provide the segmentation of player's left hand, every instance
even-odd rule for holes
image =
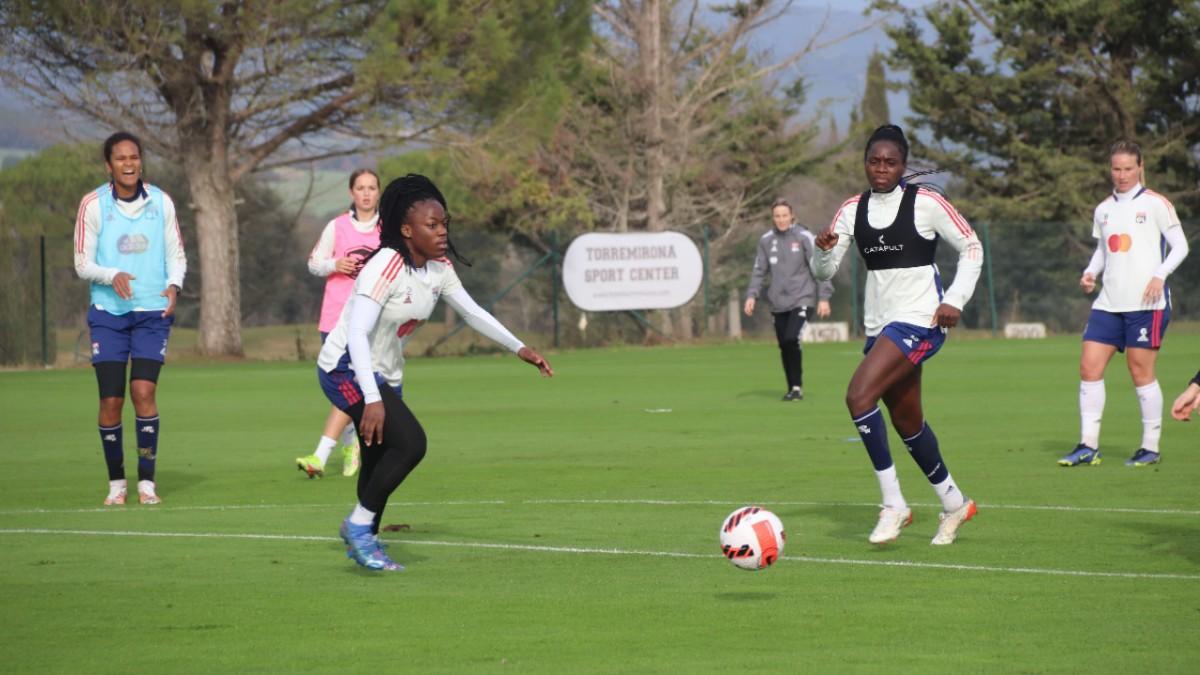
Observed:
[[[943,302],[939,306],[933,318],[932,326],[944,328],[952,328],[958,325],[961,315],[961,310]]]
[[[160,295],[168,298],[168,306],[163,312],[161,316],[165,318],[172,316],[175,310],[179,288],[172,284],[167,287]]]
[[[1163,279],[1153,277],[1144,290],[1143,301],[1148,305],[1157,303],[1162,297],[1165,283]]]
[[[1200,408],[1200,385],[1194,384],[1189,384],[1188,388],[1176,399],[1172,407],[1171,412],[1172,416],[1177,420],[1187,422],[1193,412]]]
[[[548,377],[552,377],[554,373],[548,361],[537,352],[526,346],[517,351],[517,356],[526,362],[537,367],[542,375]]]
[[[816,312],[818,318],[825,318],[831,315],[831,307],[829,302],[824,300],[820,300],[817,305]]]

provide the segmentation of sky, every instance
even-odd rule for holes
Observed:
[[[823,112],[834,117],[840,130],[846,128],[850,112],[860,99],[864,90],[867,59],[873,50],[888,51],[890,43],[881,26],[876,25],[865,32],[806,56],[795,68],[788,80],[802,74],[808,84],[808,102],[801,113],[808,118]],[[796,0],[785,15],[759,32],[753,40],[754,48],[766,51],[775,58],[783,58],[808,41],[828,11],[829,17],[821,41],[847,34],[869,23],[882,19],[878,14],[863,16],[870,0],[833,0],[826,2],[811,0]],[[5,128],[19,127],[23,135],[28,135],[30,146],[39,147],[67,139],[58,116],[39,114],[6,86],[0,90],[0,114]],[[901,123],[909,111],[906,92],[889,92],[889,102],[894,122]],[[909,6],[928,4],[929,0],[903,0],[902,4]],[[900,79],[903,74],[889,73],[889,79]],[[719,4],[705,0],[706,5]]]
[[[785,16],[763,29],[755,41],[756,47],[769,50],[775,58],[781,58],[809,40],[828,11],[828,17],[823,34],[817,39],[823,42],[852,33],[862,27],[875,23],[870,29],[806,56],[797,66],[797,74],[804,76],[809,88],[804,114],[810,117],[824,109],[835,118],[840,129],[846,129],[851,109],[857,105],[865,90],[867,61],[873,51],[888,52],[892,44],[884,31],[882,23],[888,17],[875,13],[863,16],[870,0],[841,0],[826,3],[797,0]],[[907,93],[903,90],[887,94],[894,122],[901,123],[910,112]],[[928,4],[929,0],[901,2],[910,8]],[[904,74],[888,71],[888,80],[902,79]]]

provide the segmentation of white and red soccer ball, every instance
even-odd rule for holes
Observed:
[[[759,570],[770,566],[776,562],[783,552],[786,538],[783,525],[777,516],[769,511],[757,506],[745,506],[734,511],[723,521],[719,535],[722,553],[736,566],[748,570]]]

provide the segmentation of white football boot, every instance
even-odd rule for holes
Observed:
[[[977,508],[974,500],[967,500],[962,506],[952,512],[942,512],[939,517],[939,523],[937,533],[931,541],[931,545],[950,545],[956,540],[958,530],[961,524],[972,519],[977,514]]]
[[[885,544],[896,540],[904,527],[908,526],[913,520],[912,510],[907,508],[901,510],[893,509],[884,506],[880,512],[878,523],[868,537],[871,544]]]

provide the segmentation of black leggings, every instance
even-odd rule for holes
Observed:
[[[388,498],[425,456],[427,441],[424,430],[409,408],[390,387],[382,386],[380,392],[385,409],[383,442],[368,446],[361,437],[361,423],[365,405],[359,402],[346,411],[353,420],[359,435],[362,462],[358,479],[357,490],[358,501],[365,508],[376,513],[375,528],[377,532]]]
[[[807,310],[803,306],[786,312],[773,313],[774,323],[781,359],[787,382],[788,388],[802,387],[803,383],[802,353],[800,338],[806,320]]]

